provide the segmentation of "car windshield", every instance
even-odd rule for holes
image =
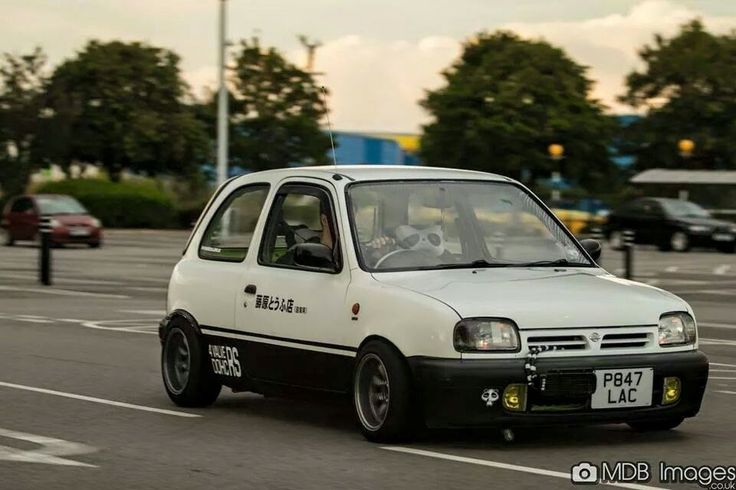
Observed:
[[[41,214],[48,215],[73,214],[88,214],[87,210],[75,199],[69,196],[38,196],[36,200]]]
[[[375,271],[459,268],[551,266],[561,265],[580,266],[593,265],[575,242],[537,202],[530,194],[517,185],[499,182],[437,181],[389,181],[384,182],[352,184],[348,189],[353,236],[357,238],[356,250],[365,269]]]
[[[669,215],[677,217],[686,217],[707,218],[711,216],[709,212],[693,202],[680,200],[666,200],[662,202],[664,208]]]

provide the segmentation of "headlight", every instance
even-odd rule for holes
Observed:
[[[56,228],[61,227],[61,222],[56,219],[52,218],[49,223],[50,223],[51,228]]]
[[[98,228],[102,226],[102,224],[100,220],[96,218],[92,218],[91,220],[92,226]]]
[[[691,225],[688,227],[689,231],[696,233],[706,233],[711,231],[711,228],[707,226],[701,225]]]
[[[453,338],[455,349],[460,352],[485,352],[494,351],[515,352],[519,350],[520,344],[517,326],[512,320],[500,318],[471,318],[462,320],[455,326]]]
[[[682,312],[668,313],[661,316],[659,322],[659,345],[664,346],[686,345],[695,343],[696,337],[696,325],[694,319],[688,313]]]

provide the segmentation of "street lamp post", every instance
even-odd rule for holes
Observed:
[[[220,4],[219,9],[219,54],[218,77],[218,101],[217,124],[217,181],[218,185],[222,184],[227,178],[228,156],[228,106],[226,82],[225,70],[226,56],[226,4],[227,0],[219,0]]]
[[[560,191],[558,187],[561,182],[561,173],[557,167],[552,173],[552,177],[551,178],[553,186],[552,195],[552,200],[556,201],[560,200],[561,196]],[[550,144],[548,147],[548,152],[551,159],[555,162],[557,162],[563,158],[564,152],[564,147],[560,144]]]

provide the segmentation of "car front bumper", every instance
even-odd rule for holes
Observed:
[[[693,416],[698,413],[707,382],[709,365],[706,356],[698,351],[655,354],[642,354],[621,356],[561,357],[547,358],[539,357],[536,362],[538,376],[543,376],[552,374],[578,376],[582,373],[591,376],[594,369],[605,369],[651,367],[654,372],[652,405],[648,407],[594,410],[590,408],[589,397],[587,405],[569,409],[548,410],[528,402],[524,412],[510,412],[503,407],[500,399],[489,407],[482,398],[485,389],[497,389],[500,395],[508,384],[526,384],[525,359],[466,359],[462,360],[413,357],[408,359],[416,382],[427,426],[435,428],[466,427],[509,427],[531,425],[567,425],[613,423],[654,420]],[[681,395],[678,401],[670,405],[661,405],[663,378],[675,376],[681,379]],[[540,393],[534,388],[528,388],[528,400],[534,399]]]

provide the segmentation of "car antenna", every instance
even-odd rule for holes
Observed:
[[[329,112],[327,109],[327,101],[326,97],[327,93],[325,86],[321,86],[321,92],[326,112],[325,112],[328,130],[329,135],[330,139],[332,153],[332,157],[334,166],[338,166],[336,155],[333,134],[332,128],[329,116]]]

